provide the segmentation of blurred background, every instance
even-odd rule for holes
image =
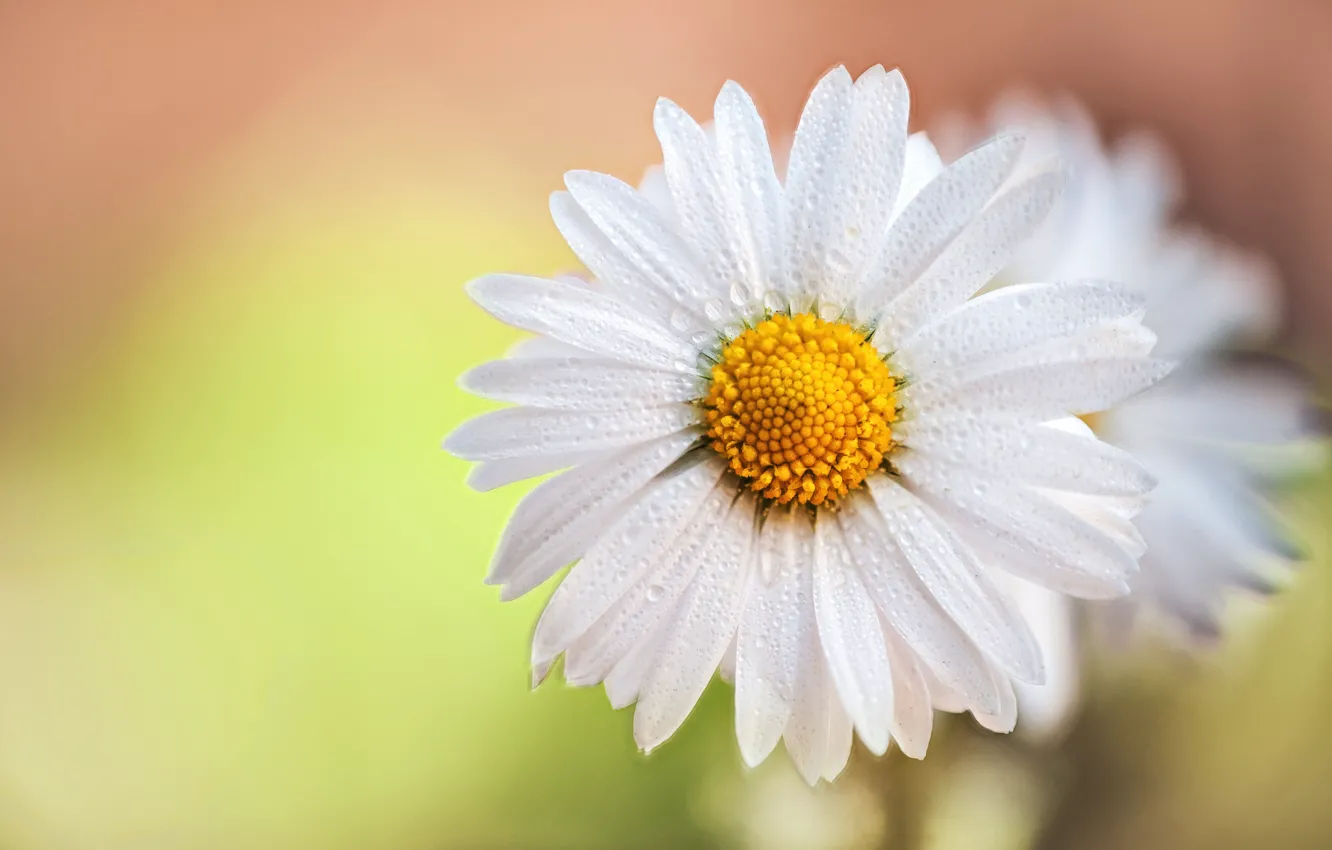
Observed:
[[[1280,347],[1327,385],[1332,339],[1332,4],[1307,0],[936,0],[932,3],[687,0],[671,3],[362,0],[206,2],[0,3],[0,849],[417,848],[1323,848],[1332,845],[1332,742],[1332,484],[1325,473],[1297,483],[1287,496],[1312,557],[1285,593],[1263,608],[1237,602],[1233,636],[1201,659],[1159,647],[1106,656],[1094,669],[1082,718],[1058,744],[986,736],[961,719],[939,728],[926,762],[857,753],[838,784],[809,791],[779,753],[757,772],[743,771],[733,739],[730,689],[717,684],[671,743],[647,759],[633,750],[629,712],[611,712],[601,691],[528,686],[527,643],[541,598],[504,605],[480,582],[502,523],[524,488],[474,495],[438,439],[485,405],[454,388],[457,374],[502,352],[515,336],[464,300],[462,282],[489,270],[551,274],[574,265],[546,216],[547,197],[567,168],[593,168],[633,180],[658,156],[649,116],[659,94],[705,116],[722,80],[733,77],[752,91],[775,133],[790,132],[809,87],[832,64],[902,66],[912,86],[918,125],[949,108],[978,109],[1010,83],[1080,96],[1107,128],[1152,127],[1181,155],[1192,219],[1275,258],[1288,282],[1289,321]]]

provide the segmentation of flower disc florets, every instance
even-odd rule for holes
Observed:
[[[712,447],[726,458],[732,471],[765,497],[779,503],[826,504],[858,487],[866,476],[878,469],[894,443],[891,423],[897,419],[896,380],[865,334],[842,322],[828,322],[812,314],[774,315],[726,343],[712,372],[712,383],[705,403]]]

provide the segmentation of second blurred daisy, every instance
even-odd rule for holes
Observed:
[[[1180,362],[1176,372],[1151,391],[1086,420],[1098,436],[1133,453],[1157,475],[1160,483],[1148,508],[1136,520],[1148,547],[1124,614],[1162,616],[1196,638],[1218,635],[1220,606],[1228,586],[1270,593],[1274,573],[1296,556],[1268,499],[1280,477],[1317,457],[1307,416],[1309,392],[1292,369],[1235,356],[1236,348],[1265,341],[1279,321],[1281,294],[1271,265],[1199,229],[1174,222],[1181,193],[1175,163],[1156,138],[1139,133],[1106,147],[1088,113],[1068,100],[1050,104],[1014,94],[1000,100],[983,128],[956,121],[937,127],[936,137],[946,153],[955,155],[995,129],[1021,129],[1030,140],[1024,154],[1032,164],[1056,156],[1070,172],[1067,189],[1057,208],[995,283],[1093,278],[1121,281],[1143,293],[1148,309],[1143,323],[1159,337],[1156,353]],[[1019,685],[1024,727],[1038,734],[1056,731],[1068,716],[1078,691],[1078,656],[1071,600],[1016,581],[1011,589],[1034,623],[1047,660],[1047,683],[1042,686]]]

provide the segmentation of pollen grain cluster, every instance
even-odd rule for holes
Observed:
[[[728,460],[731,469],[765,497],[780,503],[828,504],[859,486],[867,475],[878,469],[893,444],[891,424],[897,418],[896,380],[865,335],[845,324],[826,321],[810,314],[776,314],[727,343],[713,369],[711,386],[706,401],[711,446]]]

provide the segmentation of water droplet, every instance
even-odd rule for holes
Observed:
[[[670,319],[670,323],[673,328],[679,331],[687,331],[692,324],[688,315],[683,309],[676,309],[671,314]]]
[[[845,253],[838,249],[834,249],[825,254],[825,264],[830,271],[839,275],[844,274],[850,270],[852,261]]]
[[[647,593],[647,598],[649,602],[657,602],[664,596],[665,590],[662,586],[653,584],[649,587]]]

